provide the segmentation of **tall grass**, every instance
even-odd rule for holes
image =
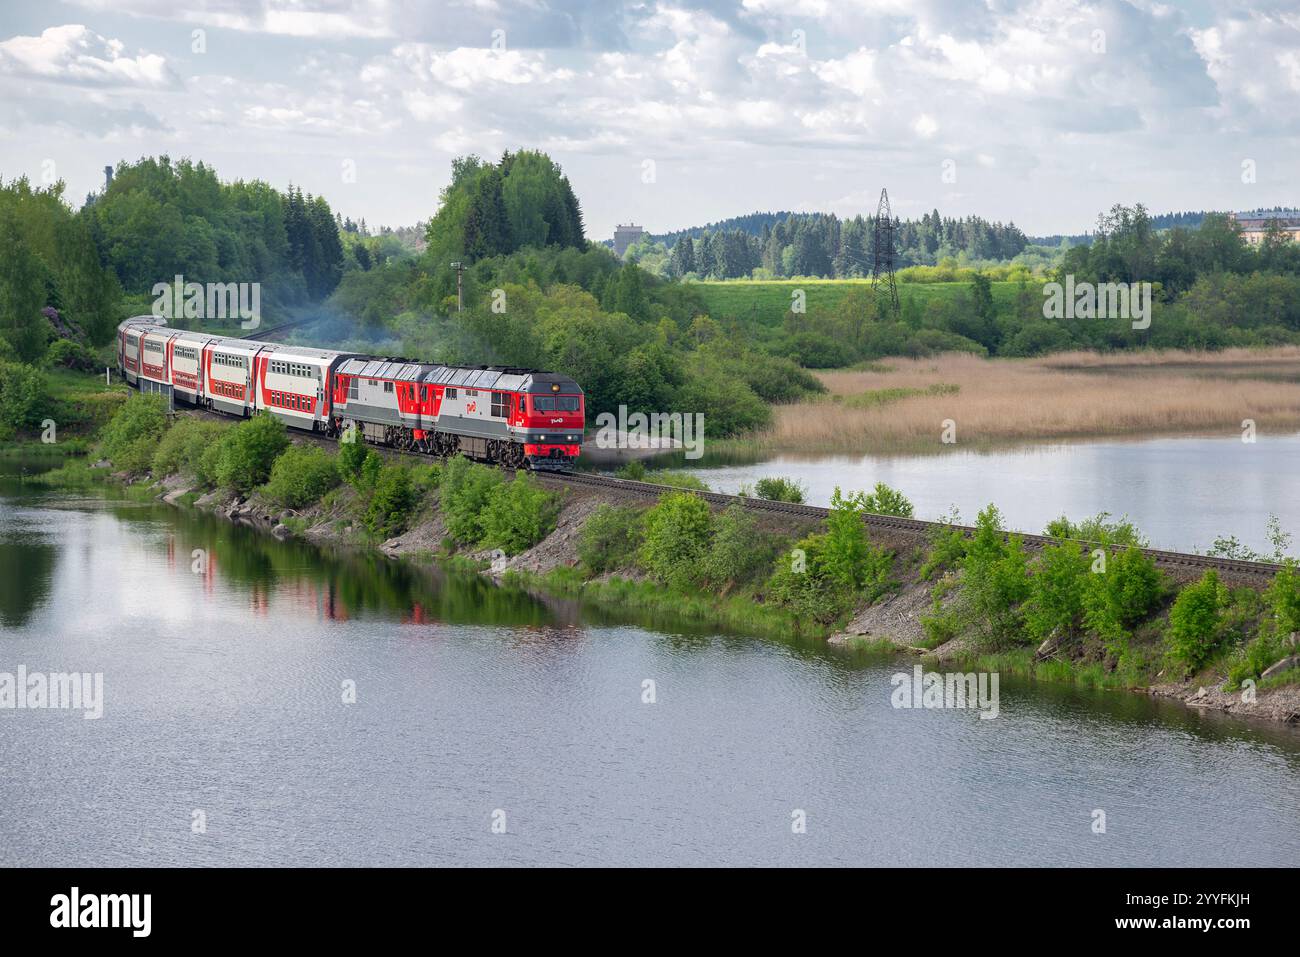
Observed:
[[[820,372],[830,394],[819,399],[776,407],[774,424],[752,440],[759,449],[817,453],[944,450],[940,440],[944,420],[954,421],[958,446],[971,447],[1072,438],[1188,433],[1239,435],[1243,419],[1253,419],[1259,431],[1300,429],[1300,382],[1268,380],[1265,368],[1300,358],[1300,348],[1271,350],[1231,350],[1213,357],[1197,353],[1148,353],[1110,357],[1076,353],[1031,360],[985,359],[967,355],[948,355],[925,359],[891,359],[888,368]],[[1260,366],[1260,379],[1239,374],[1243,364]],[[1216,357],[1226,370],[1216,375]]]

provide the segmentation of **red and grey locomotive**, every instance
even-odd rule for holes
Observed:
[[[585,420],[584,395],[578,384],[566,376],[534,370],[494,366],[456,367],[244,339],[223,338],[196,331],[171,329],[161,317],[140,316],[122,322],[118,332],[118,367],[125,379],[141,391],[159,393],[174,400],[242,417],[264,410],[294,428],[337,436],[354,427],[370,443],[439,456],[457,454],[510,467],[559,470],[570,468],[579,456]]]

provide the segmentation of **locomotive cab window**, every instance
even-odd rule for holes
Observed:
[[[548,396],[539,396],[531,396],[532,407],[535,412],[578,412],[580,397],[570,395]]]

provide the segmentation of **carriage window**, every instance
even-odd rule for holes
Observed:
[[[385,393],[389,393],[393,392],[394,383],[390,381],[384,381],[384,389]]]
[[[447,388],[445,391],[445,398],[449,399],[453,399],[457,398],[457,388]]]
[[[358,378],[353,377],[348,380],[348,399],[356,399],[358,396]]]
[[[491,411],[491,416],[496,417],[505,417],[507,413],[507,408],[508,402],[506,393],[498,392],[492,392]]]

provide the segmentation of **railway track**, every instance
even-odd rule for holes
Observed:
[[[1230,559],[1157,549],[1144,548],[1143,552],[1153,558],[1158,565],[1171,568],[1214,570],[1238,576],[1271,578],[1282,568],[1281,564]],[[771,501],[759,498],[712,492],[696,492],[705,500],[723,505],[739,501],[747,508],[757,511],[781,513],[823,520],[829,514],[829,509],[816,506]],[[613,487],[646,497],[658,497],[666,490],[666,486],[582,473],[561,473],[556,476],[566,482],[583,485]],[[869,528],[910,533],[924,537],[940,526],[938,522],[867,513],[863,518]],[[1048,545],[1055,544],[1057,540],[1048,536],[1018,533],[1027,548],[1036,550]],[[952,525],[969,536],[976,531],[973,526]],[[1104,547],[1100,543],[1080,541],[1081,545],[1096,548]]]
[[[1239,560],[1148,548],[1142,551],[1163,568],[1190,571],[1214,570],[1237,578],[1256,579],[1271,579],[1283,566],[1277,563]],[[657,498],[673,487],[587,473],[541,472],[536,474],[567,484],[610,489],[645,498]],[[705,500],[723,506],[738,502],[750,510],[822,520],[829,515],[829,509],[817,506],[780,502],[753,497],[714,492],[695,492]],[[927,537],[939,527],[952,527],[969,536],[975,532],[974,526],[959,525],[943,526],[937,522],[875,514],[864,514],[864,521],[869,528],[910,534],[919,537]],[[1048,536],[1018,533],[1028,550],[1037,550],[1058,541]],[[379,446],[371,446],[383,454],[427,461],[430,456]],[[321,444],[335,446],[334,440],[317,434],[303,432],[298,437]],[[229,416],[194,409],[194,414],[229,422]],[[1099,543],[1080,540],[1080,544],[1092,549],[1105,547]]]
[[[259,340],[274,341],[276,337],[291,330],[320,321],[324,316],[318,315],[301,318],[282,323],[267,329],[258,329],[236,338],[243,339],[251,339],[255,338]]]

